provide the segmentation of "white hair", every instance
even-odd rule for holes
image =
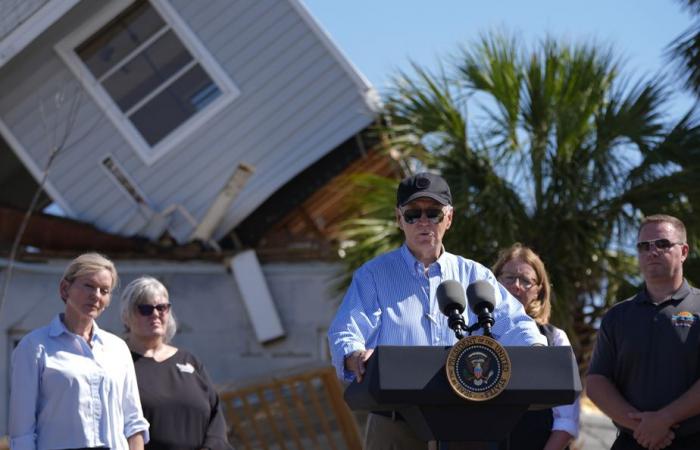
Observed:
[[[121,318],[128,336],[130,329],[129,325],[133,319],[138,305],[147,304],[151,300],[158,296],[162,296],[169,301],[169,295],[165,286],[158,280],[149,276],[143,276],[134,280],[126,286],[121,296]],[[170,342],[176,333],[177,329],[177,321],[171,307],[165,323],[165,335],[164,339],[165,343]]]

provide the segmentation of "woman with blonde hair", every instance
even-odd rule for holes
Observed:
[[[148,424],[142,413],[133,363],[128,348],[122,339],[99,328],[95,321],[110,304],[112,292],[118,281],[116,269],[110,260],[96,253],[86,253],[70,261],[59,283],[59,294],[65,305],[63,313],[57,315],[50,324],[29,333],[20,341],[12,356],[9,433],[11,449],[73,449],[106,448],[117,450],[139,450],[148,440]]]
[[[527,314],[536,321],[541,333],[546,337],[549,346],[571,346],[570,342],[565,332],[549,323],[551,310],[550,283],[544,264],[538,255],[528,247],[517,243],[506,249],[502,250],[492,270],[499,281],[516,298],[521,302]],[[527,412],[510,435],[510,448],[512,450],[563,450],[577,437],[579,430],[580,405],[578,398],[573,404],[555,407],[549,410]]]
[[[124,290],[121,297],[121,317],[127,333],[127,341],[134,363],[145,416],[151,424],[149,441],[146,450],[196,450],[200,449],[231,450],[226,434],[226,424],[219,403],[219,398],[215,388],[201,362],[188,352],[169,344],[176,332],[177,324],[166,287],[155,278],[144,276],[133,280]]]

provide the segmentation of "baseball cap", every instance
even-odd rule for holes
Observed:
[[[397,191],[397,206],[402,206],[418,198],[425,197],[433,199],[444,205],[452,205],[452,199],[450,189],[446,181],[440,176],[436,174],[424,172],[413,175],[405,178],[399,183]]]

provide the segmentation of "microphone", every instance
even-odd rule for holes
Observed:
[[[462,313],[465,309],[466,305],[465,291],[461,283],[455,280],[444,280],[437,288],[436,295],[439,307],[442,313],[448,317],[448,327],[453,330],[458,340],[464,338],[464,333],[467,329]]]
[[[478,326],[484,328],[484,336],[491,336],[491,328],[495,322],[492,313],[495,307],[495,294],[494,287],[488,282],[484,280],[477,280],[468,286],[466,291],[471,311],[478,317]]]

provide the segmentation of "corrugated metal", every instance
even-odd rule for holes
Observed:
[[[84,93],[75,127],[71,136],[80,138],[57,158],[49,180],[79,217],[105,230],[118,233],[126,230],[116,228],[135,212],[134,202],[119,189],[100,165],[101,159],[110,154],[129,175],[157,212],[174,204],[179,205],[200,220],[238,163],[243,162],[255,166],[255,173],[224,219],[216,234],[217,238],[235,226],[281,186],[310,164],[371,123],[374,115],[365,101],[366,86],[359,84],[338,60],[336,55],[289,2],[273,0],[219,0],[197,3],[181,0],[172,0],[171,4],[240,90],[241,94],[230,105],[191,136],[184,143],[150,166],[146,166],[89,96]],[[15,88],[9,95],[0,99],[0,116],[41,168],[46,159],[47,137],[38,114],[38,105],[51,99],[72,76],[51,46],[98,11],[99,3],[81,2],[22,54],[21,62],[0,69],[0,85],[10,81]],[[179,214],[174,235],[184,242],[193,227]],[[49,124],[59,116],[49,114]]]

